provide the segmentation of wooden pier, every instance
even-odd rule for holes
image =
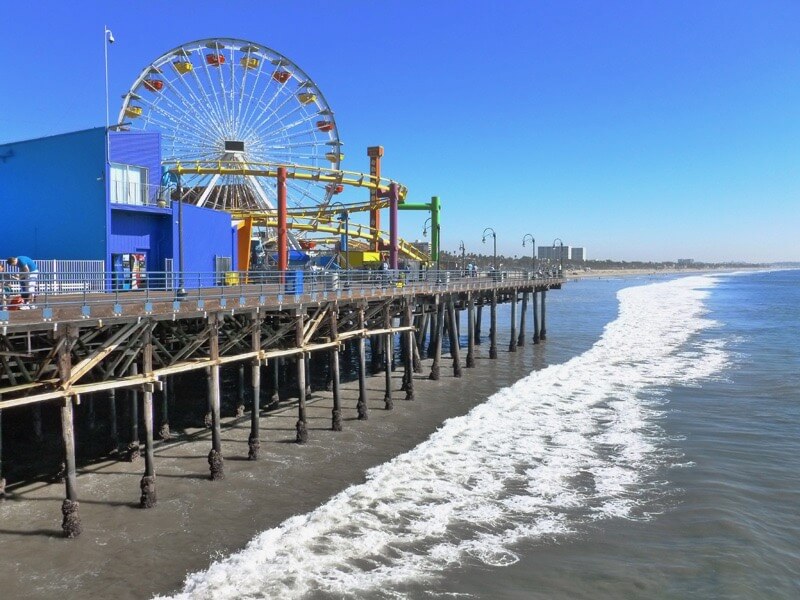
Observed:
[[[28,411],[33,441],[41,435],[43,409],[60,412],[65,498],[62,504],[62,527],[66,537],[77,537],[81,531],[76,473],[75,405],[105,402],[110,441],[121,459],[134,460],[143,454],[140,506],[147,509],[157,505],[157,470],[153,450],[156,437],[169,440],[168,392],[175,387],[177,375],[195,372],[205,375],[207,383],[206,419],[212,435],[208,456],[210,480],[224,479],[220,424],[221,366],[238,366],[238,417],[250,410],[250,438],[241,454],[254,461],[260,457],[259,423],[264,416],[262,382],[271,382],[267,396],[275,401],[279,382],[292,383],[297,400],[296,443],[307,443],[306,400],[313,368],[323,369],[333,395],[331,430],[340,431],[343,427],[340,389],[340,353],[347,350],[355,359],[359,382],[358,419],[368,419],[366,379],[370,365],[372,373],[385,372],[384,408],[391,411],[396,399],[415,400],[414,375],[420,375],[422,356],[434,358],[429,378],[438,380],[443,366],[442,343],[447,335],[454,377],[475,365],[475,346],[481,343],[481,323],[489,316],[489,358],[497,358],[497,304],[512,303],[510,352],[526,342],[526,306],[533,305],[531,342],[546,340],[545,305],[546,291],[562,287],[563,279],[530,279],[525,272],[489,277],[443,277],[397,285],[390,281],[348,286],[340,282],[300,294],[285,294],[286,288],[245,285],[194,290],[190,297],[177,298],[174,291],[132,292],[124,296],[109,294],[57,298],[37,309],[17,312],[0,319],[0,499],[7,493],[2,465],[15,459],[3,454],[2,417],[12,411]],[[397,354],[392,348],[399,341],[402,389],[392,389],[391,374]],[[463,366],[460,344],[461,312],[466,314],[467,341]],[[123,435],[120,404],[125,400],[128,436]],[[517,304],[523,301],[517,324]],[[81,418],[95,418],[93,410]],[[369,362],[365,341],[370,340]],[[245,396],[253,400],[245,407]]]

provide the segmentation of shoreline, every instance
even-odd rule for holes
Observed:
[[[226,479],[215,482],[209,481],[207,460],[211,431],[203,429],[188,430],[179,440],[158,444],[155,451],[158,506],[148,510],[138,509],[139,481],[144,469],[143,459],[133,463],[107,460],[79,467],[77,483],[84,533],[74,541],[62,538],[59,507],[63,497],[63,484],[37,481],[15,486],[11,497],[0,503],[0,536],[7,564],[0,576],[0,589],[6,597],[49,598],[96,597],[139,598],[179,591],[187,574],[208,569],[213,559],[243,548],[258,533],[277,526],[291,516],[307,513],[347,487],[364,481],[365,471],[413,448],[434,433],[446,419],[463,414],[528,373],[547,366],[547,344],[527,344],[515,353],[503,352],[509,332],[499,330],[499,360],[488,360],[488,338],[477,348],[476,368],[463,370],[463,378],[453,378],[450,356],[442,357],[440,381],[428,380],[432,359],[423,359],[423,373],[414,375],[416,401],[406,401],[400,389],[402,369],[393,372],[394,411],[383,409],[384,374],[368,377],[369,421],[356,420],[357,379],[341,384],[344,432],[330,432],[331,393],[315,389],[308,403],[309,443],[302,447],[294,443],[296,406],[293,402],[261,416],[261,459],[247,461],[249,417],[223,417],[222,437]]]

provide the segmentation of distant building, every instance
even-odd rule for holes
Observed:
[[[571,247],[566,245],[563,246],[559,245],[555,246],[539,246],[537,250],[537,255],[539,259],[561,260],[561,251],[563,247],[563,260],[571,260]]]
[[[571,247],[571,253],[570,260],[574,262],[582,262],[587,260],[587,255],[585,247]]]
[[[430,242],[426,241],[417,240],[413,242],[412,241],[411,245],[420,251],[428,255],[431,253],[431,249]]]
[[[693,264],[694,263],[694,259],[688,258],[680,258],[682,259],[677,259],[677,265],[680,266],[688,266]]]

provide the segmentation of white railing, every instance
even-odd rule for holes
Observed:
[[[114,314],[121,314],[123,305],[140,305],[145,315],[153,311],[153,303],[193,301],[199,310],[207,300],[218,300],[219,307],[318,300],[334,297],[365,297],[401,293],[437,293],[445,291],[466,291],[499,288],[527,287],[534,281],[537,286],[559,285],[563,280],[557,277],[538,277],[527,271],[490,271],[474,275],[460,270],[450,271],[424,270],[418,271],[396,270],[320,270],[225,272],[102,272],[102,261],[73,261],[93,264],[94,271],[38,271],[38,281],[42,283],[34,291],[27,282],[27,291],[35,294],[23,309],[44,309],[43,318],[53,318],[52,308],[80,307],[83,318],[91,315],[91,306],[112,305]],[[8,323],[10,311],[20,310],[20,281],[10,281],[5,273],[6,290],[0,310],[0,322]]]
[[[169,206],[169,189],[161,186],[135,182],[115,181],[110,181],[110,202],[114,204],[140,206],[160,206],[165,207]]]

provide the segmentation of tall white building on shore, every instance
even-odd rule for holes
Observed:
[[[571,247],[571,253],[570,260],[577,262],[582,262],[588,260],[587,255],[585,247]]]

